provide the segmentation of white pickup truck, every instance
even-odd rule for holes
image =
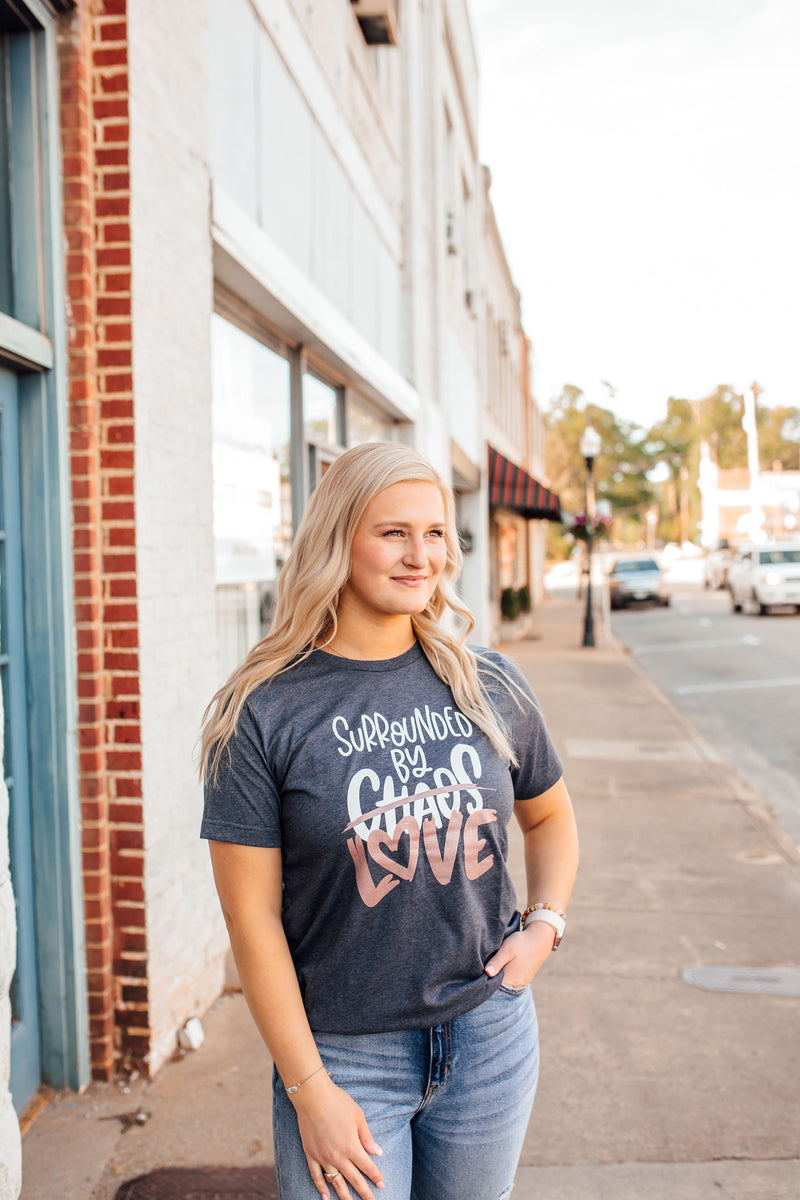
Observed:
[[[772,542],[759,545],[743,546],[739,548],[728,569],[728,584],[731,595],[733,611],[740,612],[747,607],[763,616],[774,606],[794,606],[800,613],[800,542]]]

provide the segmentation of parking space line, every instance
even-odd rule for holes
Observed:
[[[633,648],[634,654],[647,653],[668,652],[673,653],[678,650],[687,649],[719,648],[744,645],[755,646],[760,644],[758,639],[746,635],[738,638],[703,639],[646,644]]]
[[[759,680],[718,682],[680,686],[673,689],[673,694],[684,695],[765,688],[786,687],[800,687],[800,677],[788,677]]]

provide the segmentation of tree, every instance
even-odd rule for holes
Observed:
[[[747,441],[743,423],[745,407],[743,395],[734,392],[730,385],[718,385],[713,393],[697,403],[699,440],[708,442],[711,459],[722,469],[730,469],[747,466]]]
[[[581,389],[568,383],[551,402],[546,418],[545,458],[550,484],[558,492],[563,507],[574,515],[584,513],[586,468],[578,446],[587,423],[591,423],[603,439],[594,470],[598,498],[608,499],[612,507],[614,539],[633,542],[643,537],[646,511],[656,502],[661,515],[657,531],[662,539],[681,542],[693,538],[701,517],[701,500],[698,483],[702,444],[707,444],[709,457],[722,470],[748,467],[747,438],[743,423],[746,400],[729,385],[720,383],[710,394],[698,400],[669,397],[666,416],[647,431],[600,406],[588,404]],[[770,470],[778,462],[783,469],[800,470],[800,407],[756,405],[761,470]],[[655,469],[661,464],[662,476],[658,483]]]
[[[578,445],[588,422],[600,433],[602,448],[594,464],[597,497],[609,501],[615,521],[614,536],[623,537],[623,527],[629,538],[640,536],[646,510],[653,500],[654,491],[646,476],[652,464],[645,445],[647,435],[641,427],[617,416],[605,407],[587,403],[580,388],[568,383],[551,403],[545,419],[546,432],[545,449],[546,469],[551,486],[558,492],[563,507],[574,515],[585,510],[586,467]]]
[[[701,508],[700,493],[697,485],[700,456],[700,439],[698,432],[699,410],[704,403],[669,397],[666,418],[651,428],[646,437],[646,448],[651,460],[651,471],[661,462],[669,473],[659,488],[660,530],[664,540],[680,542],[690,540],[700,518]]]
[[[800,470],[800,408],[787,406],[777,406],[770,408],[764,407],[759,408],[757,415],[760,466],[762,470],[772,470],[777,462],[783,470]]]

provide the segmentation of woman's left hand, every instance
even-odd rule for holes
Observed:
[[[528,985],[551,953],[555,936],[555,930],[545,922],[538,921],[529,923],[524,931],[514,933],[505,939],[500,947],[485,966],[485,973],[492,978],[504,969],[504,983],[511,988],[522,988]]]

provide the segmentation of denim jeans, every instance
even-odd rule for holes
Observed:
[[[360,1035],[316,1033],[315,1037],[323,1061],[336,1083],[347,1091],[364,1110],[372,1136],[385,1153],[377,1161],[386,1182],[385,1190],[370,1185],[377,1200],[505,1200],[510,1194],[534,1098],[538,1075],[538,1030],[531,988],[513,989],[502,986],[477,1009],[430,1029]],[[302,1147],[295,1112],[276,1073],[273,1080],[273,1129],[280,1200],[319,1200]]]

